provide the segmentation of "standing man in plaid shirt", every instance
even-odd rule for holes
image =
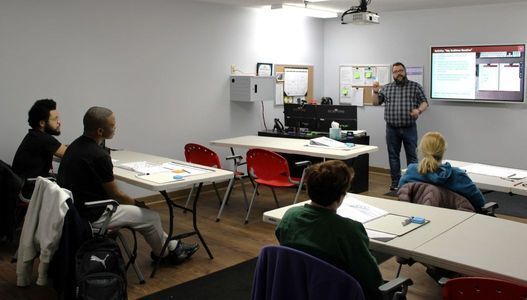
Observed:
[[[406,155],[407,165],[418,162],[416,151],[417,145],[417,134],[416,121],[419,117],[428,107],[428,103],[423,89],[421,85],[407,79],[405,66],[401,62],[397,62],[392,65],[392,73],[394,81],[380,88],[379,82],[374,82],[372,87],[373,93],[373,105],[380,105],[385,103],[385,109],[384,118],[386,122],[386,139],[390,165],[391,183],[390,190],[396,191],[401,175],[400,155],[401,145],[404,145]]]

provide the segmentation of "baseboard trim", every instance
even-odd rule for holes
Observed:
[[[388,169],[377,167],[370,166],[369,168],[369,172],[372,173],[385,174],[389,175],[390,174],[390,170]]]

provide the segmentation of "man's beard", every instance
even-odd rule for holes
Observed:
[[[395,79],[395,83],[398,85],[405,85],[408,81],[408,80],[407,76],[402,76],[402,78],[400,78],[399,76]]]
[[[45,125],[44,132],[45,132],[51,135],[55,136],[59,136],[61,132],[60,131],[60,127],[59,127],[56,129],[51,128],[47,122]]]

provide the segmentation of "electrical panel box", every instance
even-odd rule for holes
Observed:
[[[231,101],[251,102],[260,101],[274,101],[276,96],[276,78],[272,76],[230,76],[230,95]]]

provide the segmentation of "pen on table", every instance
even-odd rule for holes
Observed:
[[[412,217],[409,217],[407,218],[401,222],[402,226],[405,226],[411,223],[412,221]]]
[[[522,183],[521,181],[516,183],[512,186],[517,186],[521,184],[523,184],[523,181]]]
[[[517,173],[514,173],[512,174],[506,177],[510,178],[517,175],[515,174]]]

